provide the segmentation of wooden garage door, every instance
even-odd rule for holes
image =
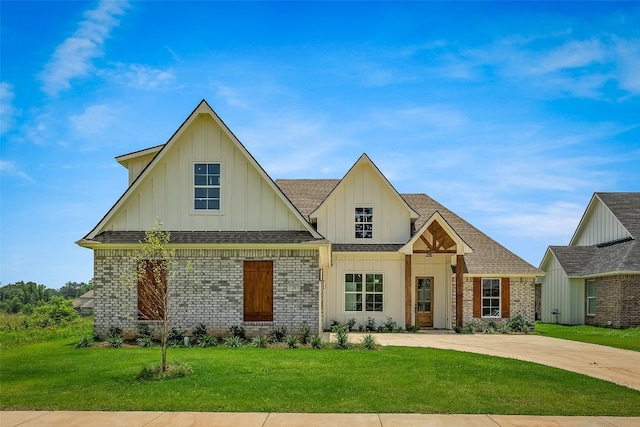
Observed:
[[[273,321],[273,261],[244,261],[244,321]]]

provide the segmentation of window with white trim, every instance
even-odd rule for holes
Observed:
[[[500,318],[500,278],[488,278],[490,279],[482,278],[482,318]]]
[[[589,279],[586,284],[587,304],[587,314],[592,316],[596,314],[596,283],[595,279]]]
[[[372,235],[373,231],[373,207],[355,207],[355,238],[360,239],[365,238],[369,239],[373,237]]]
[[[220,185],[221,171],[221,167],[220,163],[194,163],[194,210],[211,210],[220,211],[221,199],[220,194],[221,190]]]
[[[383,301],[384,279],[383,274],[377,273],[369,273],[365,274],[359,273],[347,273],[345,276],[345,311],[351,311],[383,312]]]

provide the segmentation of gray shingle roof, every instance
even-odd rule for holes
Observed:
[[[551,250],[567,275],[571,277],[582,277],[617,272],[635,272],[640,271],[640,220],[640,192],[621,192],[611,193],[597,192],[596,194],[611,211],[633,237],[591,246],[549,246]]]
[[[329,243],[324,239],[316,239],[307,231],[249,231],[245,232],[237,231],[224,231],[220,232],[210,231],[195,231],[191,232],[179,231],[171,231],[170,234],[171,243],[184,244],[195,243],[224,244],[228,243],[251,244],[259,243],[270,244],[312,243]],[[93,239],[94,242],[103,243],[118,243],[123,244],[138,243],[145,239],[145,233],[138,231],[107,231],[99,234]]]
[[[640,239],[640,192],[620,192],[612,193],[598,192],[596,194],[606,205],[635,239]]]
[[[333,244],[331,249],[335,252],[396,252],[405,245],[399,244]]]
[[[475,252],[465,256],[466,270],[471,274],[537,275],[543,272],[513,253],[425,194],[400,194],[407,204],[419,214],[414,229],[419,230],[432,215],[437,211]],[[336,179],[315,180],[311,179],[289,180],[276,180],[275,182],[301,213],[306,217],[319,206],[340,181]],[[333,244],[333,251],[360,251],[367,250],[369,245],[351,245]],[[371,245],[369,251],[391,250],[394,246],[398,249],[404,245]]]

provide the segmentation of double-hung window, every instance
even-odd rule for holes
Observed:
[[[589,279],[586,284],[587,298],[587,315],[592,316],[596,314],[596,281],[593,279]]]
[[[383,299],[384,279],[383,274],[375,273],[369,273],[365,274],[357,273],[347,273],[345,276],[345,311],[363,311],[372,312],[376,311],[383,312]]]
[[[369,239],[373,237],[373,207],[355,207],[355,239],[361,239],[365,238]]]
[[[194,166],[194,210],[208,210],[219,211],[221,203],[220,187],[221,169],[220,163],[196,163]]]
[[[482,317],[496,318],[500,318],[500,279],[496,278],[491,278],[487,279],[483,278],[482,281]]]

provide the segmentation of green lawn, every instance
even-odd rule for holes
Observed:
[[[552,337],[583,342],[603,345],[636,351],[640,351],[640,328],[617,329],[597,327],[583,325],[571,326],[553,324],[549,324],[537,322],[535,326],[536,334]]]
[[[104,348],[74,349],[77,339],[64,339],[2,350],[0,368],[0,408],[5,410],[99,410],[225,411],[396,413],[446,413],[640,416],[640,392],[600,380],[532,363],[461,352],[420,348],[388,347],[378,351],[323,349],[190,348],[169,350],[169,361],[178,360],[191,366],[194,373],[188,377],[160,382],[139,382],[135,378],[144,364],[158,364],[160,356],[159,348]]]

